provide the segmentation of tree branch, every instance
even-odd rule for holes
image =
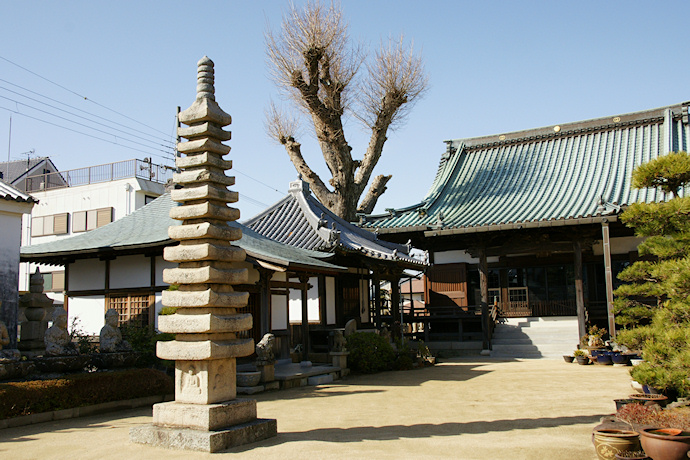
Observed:
[[[309,184],[312,190],[321,203],[328,207],[334,202],[335,194],[329,190],[318,175],[308,166],[301,153],[301,144],[297,142],[293,137],[285,138],[282,142],[291,161],[302,178]]]
[[[371,214],[380,196],[385,192],[387,182],[393,177],[390,175],[384,176],[383,174],[375,177],[365,197],[361,202],[357,210],[358,213]]]

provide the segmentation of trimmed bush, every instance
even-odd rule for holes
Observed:
[[[131,370],[70,375],[59,379],[4,383],[0,385],[0,419],[91,405],[108,402],[174,393],[174,380],[162,372],[151,369],[131,369]]]
[[[348,364],[352,371],[358,373],[374,373],[392,369],[396,357],[393,349],[386,339],[374,333],[366,332],[356,332],[347,337],[347,348],[350,353],[348,357]]]

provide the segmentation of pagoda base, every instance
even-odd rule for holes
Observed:
[[[170,427],[157,426],[152,424],[130,429],[130,438],[132,442],[174,449],[208,452],[219,452],[234,447],[256,442],[273,437],[277,435],[277,421],[273,419],[255,419],[255,420],[214,431],[197,430],[188,428]]]

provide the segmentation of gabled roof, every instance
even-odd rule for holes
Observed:
[[[21,247],[21,261],[32,261],[48,263],[68,258],[75,259],[118,254],[138,249],[166,246],[176,243],[168,237],[168,227],[180,225],[180,222],[169,217],[170,207],[179,205],[170,199],[170,194],[166,193],[145,206],[126,216],[107,225],[85,233],[47,243]],[[331,271],[343,271],[347,269],[330,263],[324,260],[332,255],[296,248],[273,241],[236,222],[228,222],[229,225],[241,227],[243,234],[242,238],[234,244],[244,249],[250,257],[266,262],[293,267],[312,268]]]
[[[0,180],[0,198],[8,201],[12,201],[30,203],[35,203],[39,201],[30,195],[24,193],[20,191],[14,187],[6,183],[2,180]]]
[[[258,215],[244,222],[246,226],[268,238],[296,247],[311,250],[332,252],[338,249],[347,252],[356,252],[372,259],[396,261],[415,268],[425,265],[425,263],[409,255],[411,247],[379,240],[376,234],[358,227],[333,214],[310,193],[308,184],[301,179],[290,183],[287,196]]]
[[[0,172],[3,176],[3,180],[10,184],[14,184],[29,176],[33,175],[44,165],[48,166],[51,171],[52,172],[57,170],[49,157],[38,157],[25,160],[19,160],[7,162],[0,162]]]
[[[431,235],[480,232],[518,228],[572,225],[600,222],[602,216],[616,214],[624,207],[635,202],[651,202],[664,200],[663,192],[653,189],[634,190],[631,185],[632,171],[636,166],[672,151],[687,150],[690,137],[688,122],[688,102],[646,111],[499,135],[449,141],[447,151],[442,155],[437,174],[429,191],[421,203],[397,210],[388,210],[387,214],[366,216],[363,226],[377,229],[382,233],[426,231]]]

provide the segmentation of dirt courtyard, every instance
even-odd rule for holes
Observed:
[[[327,385],[300,388],[258,395],[258,417],[278,419],[278,437],[215,454],[170,450],[129,443],[128,428],[151,422],[151,408],[143,408],[94,416],[0,430],[0,457],[11,459],[101,459],[107,458],[156,459],[238,458],[243,459],[322,459],[331,458],[408,459],[596,459],[590,432],[602,416],[616,412],[613,399],[627,397],[632,391],[627,367],[581,366],[556,360],[504,360],[484,358],[456,358],[423,369],[382,373],[369,376],[351,376]]]

